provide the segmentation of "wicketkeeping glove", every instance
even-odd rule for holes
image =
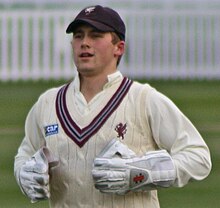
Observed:
[[[30,198],[32,203],[36,202],[40,200],[48,199],[50,197],[49,186],[49,174],[50,168],[57,166],[59,162],[56,158],[54,158],[52,154],[47,147],[43,147],[35,153],[30,160],[27,161],[21,168],[19,174],[19,184],[22,191],[22,192]]]
[[[112,140],[107,146],[94,161],[94,166],[92,171],[95,187],[104,193],[125,194],[130,191],[147,191],[161,187],[168,187],[172,186],[176,178],[176,172],[174,164],[170,156],[166,150],[162,150],[147,152],[143,157],[137,157],[134,152],[129,149],[128,147],[116,140]]]

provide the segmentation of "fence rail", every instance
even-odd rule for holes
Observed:
[[[153,10],[142,10],[137,12],[128,10],[118,10],[125,21],[127,28],[127,47],[126,52],[120,64],[120,70],[124,73],[131,77],[158,78],[205,78],[209,79],[216,78],[220,78],[220,14],[219,10]],[[74,15],[72,10],[63,12],[62,10],[54,11],[50,10],[37,11],[39,10],[25,11],[22,10],[14,11],[1,11],[0,16],[0,80],[37,79],[51,79],[68,78],[74,74],[75,68],[72,59],[72,54],[70,45],[71,35],[65,34],[65,30]]]

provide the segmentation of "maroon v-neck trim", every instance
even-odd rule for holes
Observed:
[[[67,107],[66,100],[66,93],[69,86],[69,84],[66,85],[61,88],[58,92],[56,99],[56,113],[58,118],[65,133],[80,147],[81,147],[100,129],[106,121],[118,107],[129,90],[131,85],[132,85],[132,81],[125,77],[124,77],[120,85],[117,90],[105,106],[91,122],[90,124],[85,127],[81,129],[74,121],[71,116]]]

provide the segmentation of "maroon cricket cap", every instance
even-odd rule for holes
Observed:
[[[99,5],[95,5],[97,6],[91,6],[86,8],[81,11],[69,25],[66,30],[66,33],[72,33],[80,24],[84,24],[86,23],[94,27],[98,30],[105,32],[114,32],[118,35],[121,40],[125,40],[125,32],[126,30],[125,25],[123,21],[117,12],[112,9],[107,7],[103,7]]]

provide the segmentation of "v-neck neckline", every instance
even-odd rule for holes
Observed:
[[[109,101],[107,103],[102,109],[94,118],[89,124],[82,128],[74,121],[70,114],[67,104],[66,96],[67,90],[70,84],[68,84],[62,87],[59,91],[57,95],[56,102],[56,112],[61,125],[65,133],[80,147],[81,147],[98,131],[117,108],[120,104],[125,96],[128,92],[132,83],[133,82],[126,77],[124,77],[120,85]]]

